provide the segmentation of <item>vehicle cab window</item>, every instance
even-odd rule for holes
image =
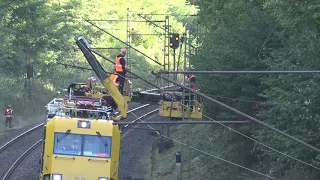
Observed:
[[[54,150],[54,154],[75,155],[81,155],[81,135],[74,134],[56,133],[55,134],[55,139]]]
[[[105,158],[110,158],[111,146],[111,137],[101,136],[100,137],[98,136],[85,135],[84,138],[84,144],[83,155],[85,156],[89,156]]]

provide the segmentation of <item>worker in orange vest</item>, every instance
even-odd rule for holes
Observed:
[[[110,79],[118,89],[119,85],[119,77],[116,73],[112,73],[114,74],[111,74]]]
[[[191,86],[189,87],[194,90],[196,90],[196,85],[195,87],[196,79],[196,78],[194,74],[187,74],[185,78],[186,79],[186,83]]]
[[[186,86],[196,91],[196,87],[195,82],[196,84],[196,78],[194,74],[187,74],[185,77]],[[192,94],[193,93],[187,90],[185,90],[186,95],[183,97],[185,98],[184,105],[190,104],[190,111],[193,111],[193,105],[192,101],[194,100],[195,96],[196,95]],[[187,103],[189,102],[189,97],[191,101],[191,103]],[[183,91],[182,87],[180,91]]]
[[[116,57],[115,64],[115,70],[118,76],[119,81],[119,85],[118,88],[121,94],[123,93],[124,84],[126,76],[127,71],[125,58],[124,58],[126,54],[126,50],[127,49],[123,48],[120,50],[120,54]]]
[[[6,106],[8,107],[7,108],[5,114],[6,120],[6,124],[5,122],[6,126],[7,128],[9,123],[9,128],[13,127],[12,126],[12,120],[14,116],[13,115],[13,110],[10,104]]]

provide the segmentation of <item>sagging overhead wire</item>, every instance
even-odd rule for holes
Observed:
[[[136,74],[128,70],[129,73],[143,81],[150,85],[159,89],[161,88],[159,87],[154,84],[149,82],[143,78],[142,78]],[[97,52],[91,49],[91,51],[100,57],[108,61],[113,64],[115,64],[115,62],[114,62],[108,58]]]
[[[91,22],[88,20],[85,21],[89,23],[92,25],[102,31],[116,39],[121,42],[127,46],[128,46],[132,49],[138,52],[146,57],[159,65],[163,66],[162,65],[159,61],[158,61],[154,59],[142,52],[135,48],[123,41],[113,35],[105,30],[101,28],[95,24]]]
[[[303,164],[319,170],[320,170],[320,168],[311,164],[294,157],[289,155],[285,153],[275,149],[257,140],[242,133],[224,124],[219,122],[208,116],[204,114],[203,115],[203,116],[210,120],[214,121],[218,124],[242,136],[259,144],[279,154],[287,157],[291,159],[299,162]],[[178,103],[186,108],[187,108],[187,106],[181,103]]]
[[[211,101],[212,102],[213,102],[234,112],[257,123],[269,128],[270,129],[287,137],[303,145],[320,153],[320,149],[317,148],[297,138],[275,128],[261,121],[246,114],[240,111],[225,104],[210,97],[196,91],[192,89],[182,85],[178,83],[163,76],[162,77],[162,78],[178,86],[187,90],[189,90],[189,92],[191,92]],[[154,75],[159,76],[159,75],[153,72],[152,72]]]
[[[297,161],[306,165],[314,168],[320,170],[320,168],[309,163],[305,162],[301,160],[291,156],[287,154],[277,150],[259,141],[244,134],[224,124],[217,121],[216,120],[217,124],[218,124],[240,135],[257,143],[269,149],[282,155]],[[210,120],[216,121],[210,117],[203,114],[203,116],[209,119]]]
[[[220,125],[238,134],[255,142],[275,152],[299,162],[306,165],[314,168],[320,170],[320,168],[313,165],[309,163],[303,161],[299,159],[286,154],[267,145],[246,135],[224,124],[219,122],[208,116],[203,114],[203,116],[204,116],[209,119],[216,122]],[[187,146],[187,145],[181,142],[174,139],[172,139],[166,136],[161,134],[151,126],[150,125],[146,125],[151,129],[154,130],[159,135],[163,136],[163,137],[174,141],[180,144]],[[193,149],[208,155],[212,156],[216,158],[220,158],[204,151],[188,145],[189,148]],[[131,112],[137,119],[143,122],[146,122],[139,118],[138,116]],[[238,165],[229,161],[227,161],[234,165],[240,166],[242,165]],[[187,107],[187,106],[181,103],[179,103],[183,106]],[[244,169],[249,170],[248,168],[244,167]],[[223,158],[219,159],[225,161],[222,159]],[[226,161],[228,160],[224,160]],[[260,175],[262,175],[261,173]]]
[[[314,168],[320,170],[320,168],[315,166],[311,164],[298,159],[280,151],[273,148],[267,145],[263,144],[263,143],[248,136],[232,128],[228,127],[228,126],[218,122],[216,123],[218,124],[229,129],[230,130],[239,134],[265,147],[282,155],[287,157],[304,164]],[[109,59],[98,53],[94,51],[91,52],[93,52],[102,58],[107,60],[111,62],[111,63],[115,63]],[[159,89],[159,87],[158,87],[152,83],[150,83],[147,81],[143,79],[142,80],[155,87]],[[215,121],[215,120],[205,115],[204,116],[211,120]],[[181,103],[179,103],[183,106],[187,107],[187,106]],[[152,127],[148,125],[150,129]],[[138,83],[139,84],[143,86],[142,84]],[[156,77],[158,77],[157,75]],[[171,98],[170,96],[169,98]]]
[[[203,115],[203,116],[213,121],[218,122],[216,123],[238,134],[242,136],[259,144],[279,154],[285,156],[303,164],[319,170],[320,170],[320,168],[311,164],[294,157],[289,155],[285,153],[275,149],[261,142],[246,135],[226,125],[217,121],[210,117],[204,114]],[[187,106],[181,103],[178,103],[186,108],[187,108]],[[170,96],[169,98],[171,98]]]
[[[192,146],[186,144],[182,142],[177,140],[164,135],[160,133],[156,129],[149,125],[147,126],[154,131],[159,135],[165,138],[173,141],[180,144],[185,146],[189,148],[202,153],[208,155],[212,157],[220,160],[229,164],[231,164],[233,165],[249,171],[260,175],[271,179],[278,179],[274,177],[268,175],[254,170],[243,166],[232,162],[217,156],[205,151]],[[131,112],[136,118],[142,122],[145,122],[135,114],[132,112]]]
[[[243,99],[234,98],[222,96],[211,94],[204,94],[210,97],[215,97],[223,99],[226,99],[234,101],[250,102],[251,103],[265,104],[276,105],[280,103],[274,103],[268,102],[258,101]]]
[[[223,124],[218,122],[218,124],[219,124],[229,129],[255,142],[260,144],[261,145],[280,154],[290,158],[304,164],[317,169],[320,170],[320,168],[313,165],[305,162],[296,158],[293,157],[275,149],[264,144],[250,137],[243,134],[242,133],[235,130]],[[111,63],[115,63],[109,59],[98,53],[92,50],[92,52],[93,52],[104,59],[105,59],[111,62]],[[149,82],[143,79],[138,76],[136,77],[138,77],[149,84],[159,89],[159,87],[158,87],[152,83]],[[185,88],[181,85],[177,84],[175,85],[181,86],[179,87]],[[216,101],[226,106],[228,105],[226,105],[218,101]],[[212,121],[213,119],[207,116],[206,117],[211,119]],[[163,77],[161,78],[164,78],[166,80],[168,79]],[[136,75],[134,74],[130,72],[131,74]],[[172,83],[176,84],[173,81]],[[186,106],[184,105],[180,103],[181,105]],[[232,108],[228,106],[229,107],[228,109]],[[239,111],[240,113],[245,114],[243,113]],[[150,128],[152,127],[148,125]],[[244,114],[247,116],[249,115]],[[191,92],[193,91],[192,89]],[[187,87],[186,89],[188,89]]]
[[[217,123],[218,124],[226,128],[227,128],[232,131],[238,133],[238,134],[243,136],[263,146],[282,155],[292,159],[309,166],[314,168],[320,170],[320,168],[309,163],[305,162],[301,160],[286,154],[287,153],[284,153],[269,146],[264,144],[263,143],[248,136],[228,126],[218,122],[210,117],[203,114],[203,116],[204,116],[209,119],[213,121],[216,121]],[[182,106],[187,107],[187,106],[181,103],[180,103]]]

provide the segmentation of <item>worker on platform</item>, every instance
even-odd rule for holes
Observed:
[[[7,108],[5,113],[6,121],[5,123],[6,127],[12,128],[12,120],[14,116],[13,114],[13,110],[10,104],[6,106],[8,107]]]
[[[191,89],[196,90],[196,84],[195,86],[196,80],[196,78],[194,74],[187,74],[185,78],[187,85],[187,87],[188,85]]]
[[[120,54],[116,57],[115,64],[115,69],[118,76],[119,82],[119,86],[118,88],[121,94],[123,93],[124,85],[127,71],[125,58],[124,58],[126,54],[126,50],[127,49],[123,48],[120,50]]]
[[[185,80],[186,85],[185,83],[185,85],[193,90],[197,91],[196,90],[196,78],[194,74],[190,73],[188,73],[187,75],[186,73]],[[180,90],[182,93],[183,89],[183,88],[181,88]],[[187,90],[185,90],[185,92],[190,92]],[[188,70],[189,72],[189,69]]]
[[[114,67],[113,70],[113,74],[110,75],[110,79],[114,84],[118,89],[119,87],[119,77],[116,72]]]
[[[195,91],[196,91],[196,78],[194,74],[190,73],[189,73],[187,74],[186,74],[185,78],[186,86]],[[189,100],[191,101],[190,106],[190,111],[193,111],[193,107],[192,103],[195,97],[195,95],[191,92],[187,90],[185,90],[185,94],[186,93],[184,97],[185,98],[184,105],[185,105],[189,104]],[[181,89],[181,93],[183,91],[182,87]],[[186,71],[189,71],[189,67],[188,70]]]

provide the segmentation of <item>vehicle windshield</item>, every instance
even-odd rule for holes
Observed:
[[[68,134],[68,136],[65,136],[65,133],[55,133],[54,148],[54,154],[74,155],[81,156],[86,156],[104,158],[110,158],[111,156],[111,137],[107,136],[101,136],[99,139],[98,135],[94,135],[72,134]],[[61,140],[59,139],[64,138]]]

